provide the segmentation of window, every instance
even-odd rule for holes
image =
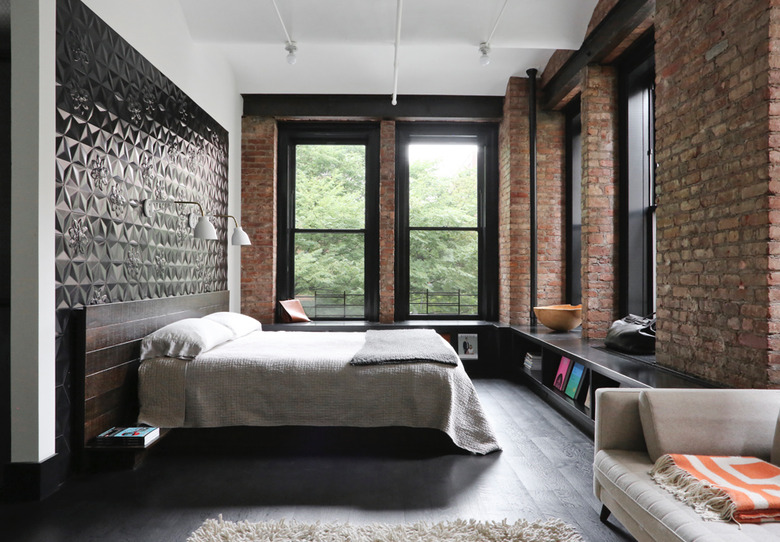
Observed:
[[[378,130],[374,125],[352,124],[281,124],[279,130],[279,251],[278,294],[281,299],[298,298],[311,319],[378,319]]]
[[[398,230],[397,234],[396,319],[442,317],[495,319],[497,288],[497,212],[486,213],[485,208],[497,209],[496,176],[496,128],[492,125],[468,125],[460,124],[438,125],[398,124],[397,128],[396,165]]]
[[[582,131],[579,99],[575,99],[566,112],[566,235],[567,239],[566,248],[566,298],[568,303],[576,305],[581,303],[581,283],[582,211],[581,206],[582,174]]]
[[[620,255],[619,306],[621,314],[634,314],[645,315],[655,312],[656,286],[655,195],[654,116],[654,60],[652,39],[645,39],[640,42],[637,48],[628,53],[629,60],[620,64],[620,188]]]

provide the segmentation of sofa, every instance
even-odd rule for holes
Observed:
[[[611,514],[639,541],[688,541],[703,542],[780,541],[780,523],[748,524],[738,525],[732,522],[705,521],[690,507],[657,485],[648,473],[660,455],[670,453],[718,455],[754,456],[777,464],[780,459],[780,435],[776,435],[780,408],[780,390],[688,389],[627,389],[604,388],[597,390],[595,405],[594,462],[593,473],[594,493],[602,504],[601,520],[608,523]]]

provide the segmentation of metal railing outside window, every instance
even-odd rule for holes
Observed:
[[[362,318],[364,314],[365,299],[365,295],[361,293],[337,292],[331,291],[315,290],[313,295],[301,295],[297,296],[308,315],[315,319]]]
[[[478,311],[478,295],[461,291],[438,291],[427,290],[410,292],[410,309],[412,314],[423,315],[476,315]],[[301,295],[297,296],[308,315],[315,319],[319,318],[324,319],[351,318],[362,316],[362,312],[364,305],[364,294],[356,293],[315,290],[314,295]]]
[[[429,290],[421,291],[414,291],[410,292],[410,313],[422,315],[474,315],[478,314],[478,294],[466,293],[459,289],[455,291],[433,291]]]

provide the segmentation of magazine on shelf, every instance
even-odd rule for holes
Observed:
[[[145,446],[153,442],[159,437],[160,433],[159,427],[147,427],[113,427],[97,436],[95,440],[96,444],[106,446]]]
[[[564,391],[566,395],[572,399],[576,399],[580,392],[584,379],[585,373],[585,369],[582,364],[575,362],[571,369],[569,378]]]
[[[525,357],[524,362],[524,367],[529,370],[537,370],[541,368],[541,354],[535,354],[528,352]]]
[[[555,377],[554,383],[554,387],[560,391],[564,391],[569,377],[569,371],[571,367],[571,360],[564,356],[562,356],[559,365],[558,370]]]

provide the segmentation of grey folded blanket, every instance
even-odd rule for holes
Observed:
[[[367,330],[365,338],[365,344],[354,356],[350,363],[352,365],[368,365],[431,362],[457,366],[459,359],[453,348],[432,329],[405,329],[403,330]]]

